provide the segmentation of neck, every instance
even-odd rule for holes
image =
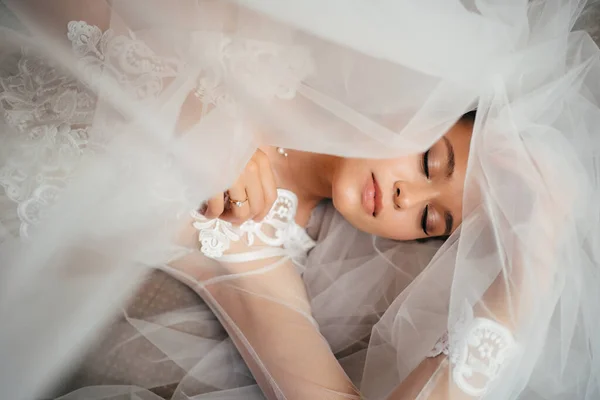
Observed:
[[[288,150],[288,157],[283,157],[280,155],[280,163],[287,164],[288,176],[294,187],[297,195],[308,200],[320,201],[324,199],[331,198],[333,177],[339,161],[339,157],[293,150],[293,151]]]

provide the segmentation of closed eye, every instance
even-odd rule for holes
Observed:
[[[428,150],[423,154],[422,161],[422,167],[424,175],[429,179],[430,175],[429,168],[429,158],[430,150]]]
[[[427,230],[427,221],[429,209],[429,206],[426,206],[423,211],[421,219],[421,225],[422,229],[425,234],[425,235],[429,236],[429,234]]]

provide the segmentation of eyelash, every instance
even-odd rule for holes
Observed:
[[[429,210],[429,206],[426,206],[423,211],[421,219],[421,226],[424,233],[429,236],[429,234],[427,231],[427,222]]]
[[[427,179],[429,179],[430,178],[429,173],[429,158],[430,150],[428,150],[423,154],[422,161],[422,166],[423,172]],[[428,236],[430,235],[427,231],[427,223],[429,211],[429,206],[427,205],[424,209],[422,215],[421,222],[421,226],[424,233]]]
[[[429,168],[428,161],[430,150],[428,150],[423,154],[422,161],[422,165],[423,171],[426,177],[429,179]]]

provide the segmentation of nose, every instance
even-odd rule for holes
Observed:
[[[422,207],[433,200],[434,198],[438,196],[438,193],[434,186],[429,182],[423,183],[414,183],[399,181],[394,184],[394,203],[397,208],[404,209],[408,209],[414,207]]]

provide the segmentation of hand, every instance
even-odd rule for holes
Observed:
[[[209,219],[220,218],[238,224],[242,223],[250,219],[258,221],[265,217],[270,210],[277,197],[276,186],[274,176],[269,159],[264,152],[258,149],[247,164],[244,170],[233,186],[229,188],[227,192],[218,194],[205,203],[200,212]],[[243,202],[240,207],[234,204],[235,200]]]

